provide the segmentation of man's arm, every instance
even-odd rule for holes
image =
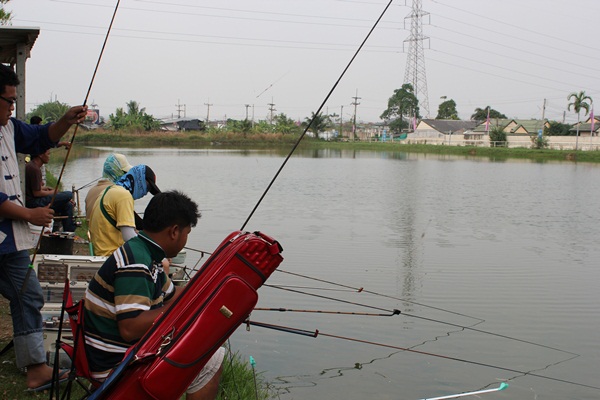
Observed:
[[[51,140],[54,142],[58,142],[61,137],[67,132],[72,125],[83,122],[87,113],[87,106],[76,106],[71,108],[56,122],[50,125],[48,129],[50,141]]]
[[[48,187],[43,187],[39,189],[41,190],[32,190],[32,193],[34,197],[44,197],[49,195],[53,195],[54,191],[54,190]]]
[[[128,341],[136,340],[142,337],[152,326],[154,322],[160,315],[168,310],[172,306],[173,302],[181,293],[183,288],[175,285],[175,294],[170,298],[164,302],[164,306],[153,310],[142,311],[138,316],[118,321],[118,326],[121,337]]]
[[[127,341],[132,341],[140,339],[151,327],[155,320],[169,307],[162,307],[155,309],[141,312],[138,316],[118,321],[118,326],[121,337]]]
[[[49,206],[44,207],[32,208],[31,209],[17,205],[7,200],[0,202],[0,216],[4,218],[9,218],[15,220],[23,220],[37,226],[44,226],[49,224],[53,220],[54,212]]]

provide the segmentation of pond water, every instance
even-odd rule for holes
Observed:
[[[279,392],[279,399],[419,399],[496,387],[504,380],[511,386],[505,391],[483,395],[486,399],[600,399],[599,384],[600,359],[600,312],[598,291],[600,254],[599,165],[588,164],[511,161],[391,152],[305,150],[293,155],[245,228],[262,231],[281,241],[285,260],[260,291],[259,307],[332,312],[328,313],[254,311],[252,320],[319,332],[316,338],[253,327],[248,331],[242,327],[230,338],[233,348],[256,360],[256,367]],[[286,152],[271,150],[84,148],[68,163],[63,180],[64,186],[80,188],[100,176],[104,158],[112,151],[124,153],[132,164],[147,163],[156,173],[160,189],[181,189],[201,205],[203,217],[188,240],[187,266],[201,263],[199,250],[212,251],[229,232],[239,230],[285,158]],[[136,209],[142,213],[149,197],[136,202]],[[396,308],[402,314],[386,316],[344,314],[391,314]],[[83,200],[87,188],[79,192]]]

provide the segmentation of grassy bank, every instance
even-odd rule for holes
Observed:
[[[96,131],[83,131],[77,134],[76,143],[80,145],[150,147],[158,146],[192,148],[219,147],[276,148],[289,149],[297,142],[299,135],[274,133],[262,134],[247,134],[228,132],[212,132],[208,133],[190,132],[115,132],[98,130]],[[386,151],[429,154],[444,154],[468,157],[482,157],[493,160],[520,159],[528,159],[542,161],[571,161],[600,163],[600,151],[583,151],[517,148],[459,146],[412,144],[405,144],[401,142],[339,142],[319,140],[306,136],[300,143],[301,148],[318,149],[361,150]]]
[[[275,398],[276,394],[264,379],[261,373],[255,373],[250,364],[237,353],[225,358],[223,365],[223,373],[221,381],[220,390],[217,400],[236,399],[246,399],[265,400]],[[48,399],[49,395],[48,391],[36,393],[26,391],[25,374],[16,368],[15,363],[14,352],[10,351],[2,357],[0,364],[0,399],[7,400],[36,399]],[[8,318],[8,304],[3,298],[0,302],[0,315],[2,319]],[[9,331],[3,331],[0,340],[0,349],[4,347],[10,340]],[[81,398],[86,393],[75,383],[72,398],[77,399]],[[64,384],[61,388],[61,396],[65,386]]]

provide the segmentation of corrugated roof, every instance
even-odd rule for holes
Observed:
[[[430,126],[434,129],[442,133],[449,134],[450,132],[455,133],[463,133],[464,131],[473,130],[477,125],[477,121],[450,120],[424,119],[420,121]]]
[[[16,64],[16,58],[18,45],[25,43],[28,54],[25,56],[29,57],[29,53],[35,42],[39,34],[40,29],[36,27],[35,28],[29,27],[0,26],[0,63]]]

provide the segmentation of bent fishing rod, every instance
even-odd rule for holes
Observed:
[[[321,336],[358,343],[365,344],[397,350],[449,360],[503,371],[510,372],[525,376],[529,376],[552,381],[569,384],[576,386],[589,388],[591,389],[600,390],[600,386],[591,385],[569,380],[541,375],[528,371],[524,371],[512,368],[504,367],[488,363],[476,361],[435,353],[418,350],[412,348],[399,346],[333,334],[323,332],[318,329],[314,331],[259,322],[248,319],[244,322],[249,330],[249,326],[255,326],[278,331],[316,338]],[[565,362],[577,357],[572,357],[560,362]]]
[[[120,0],[117,0],[116,6],[115,6],[112,17],[105,36],[101,50],[96,63],[95,68],[82,105],[85,107],[87,103],[102,57],[113,25],[120,2]],[[58,191],[68,160],[80,124],[76,124],[74,130],[73,135],[69,143],[62,167],[56,183],[49,207],[52,207]],[[40,247],[42,237],[45,229],[42,226],[32,257],[24,282],[21,289],[21,294],[25,291],[29,277],[33,268],[34,262]]]
[[[265,197],[287,163],[312,125],[316,117],[319,116],[325,105],[352,64],[375,29],[391,5],[394,0],[390,0],[356,51],[330,90],[296,142],[278,170],[252,210],[240,229],[242,232]]]

